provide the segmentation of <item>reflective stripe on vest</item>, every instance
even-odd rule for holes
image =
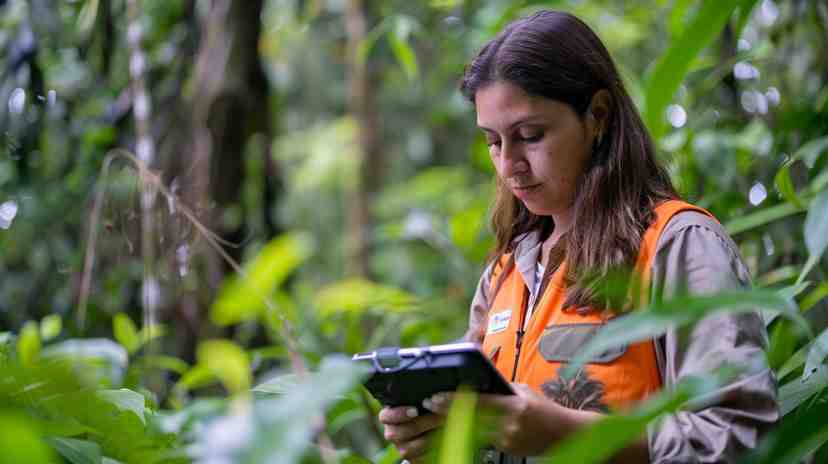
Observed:
[[[492,275],[493,284],[502,278],[502,282],[490,307],[483,349],[504,377],[518,383],[526,384],[536,391],[570,408],[605,412],[628,407],[660,389],[661,380],[652,339],[611,350],[592,358],[575,377],[564,382],[557,375],[558,368],[569,360],[611,316],[595,310],[583,316],[572,308],[564,312],[562,306],[566,297],[564,281],[566,266],[564,262],[552,275],[529,320],[524,334],[520,337],[521,320],[527,309],[528,289],[516,266],[506,267],[506,276]],[[681,201],[671,200],[660,204],[655,211],[655,219],[643,236],[634,271],[640,282],[638,290],[640,304],[647,303],[650,286],[651,268],[659,237],[670,219],[679,212],[693,210],[712,217],[709,212]],[[511,258],[508,254],[501,259],[501,265]]]

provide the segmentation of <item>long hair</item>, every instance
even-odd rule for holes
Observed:
[[[569,231],[562,237],[553,254],[566,261],[567,298],[563,308],[604,307],[604,300],[596,295],[596,289],[612,270],[633,268],[644,232],[654,219],[654,208],[660,202],[678,197],[666,171],[657,161],[652,140],[623,84],[612,59],[600,39],[585,23],[569,13],[544,10],[511,23],[497,36],[486,44],[465,70],[460,88],[464,96],[474,104],[477,91],[493,82],[510,82],[531,95],[548,98],[570,105],[582,120],[596,91],[606,89],[610,94],[611,106],[601,142],[594,144],[592,155],[579,182],[573,206],[573,222]],[[492,226],[497,242],[492,256],[495,260],[512,249],[515,239],[525,232],[540,230],[543,238],[554,228],[551,217],[534,215],[513,194],[500,176],[496,180],[496,196],[492,213]]]

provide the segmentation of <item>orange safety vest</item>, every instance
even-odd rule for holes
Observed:
[[[661,388],[661,376],[658,368],[653,340],[649,340],[622,347],[587,363],[574,378],[564,381],[557,376],[557,369],[567,361],[555,353],[564,341],[563,334],[575,335],[569,339],[580,345],[612,317],[595,310],[583,315],[570,308],[566,311],[562,308],[566,295],[564,282],[566,263],[562,263],[552,275],[543,293],[538,299],[525,331],[520,337],[519,329],[527,311],[528,288],[516,266],[506,269],[508,275],[500,276],[496,272],[503,269],[510,257],[507,253],[501,259],[492,276],[492,291],[497,292],[489,310],[487,330],[483,340],[483,353],[488,355],[498,370],[509,381],[527,384],[530,388],[570,408],[603,411],[627,408]],[[651,267],[661,232],[673,216],[682,211],[693,210],[712,217],[710,213],[700,208],[678,200],[662,202],[655,210],[655,219],[644,234],[634,269],[635,275],[640,279],[641,303],[646,303],[650,284]],[[562,351],[578,349],[571,346]]]

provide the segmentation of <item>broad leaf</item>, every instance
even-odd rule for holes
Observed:
[[[91,441],[68,438],[47,438],[46,441],[61,455],[72,464],[100,464],[102,457],[100,446],[96,443]]]
[[[465,463],[472,462],[476,449],[475,431],[476,401],[475,393],[461,390],[453,396],[453,400],[445,423],[441,445],[439,452],[439,464]]]
[[[29,417],[16,413],[0,411],[0,460],[0,464],[41,463],[54,462],[55,456],[40,438],[40,432]]]
[[[822,365],[828,353],[828,329],[825,329],[820,335],[816,337],[810,345],[803,373],[803,380],[807,380],[811,375],[817,371],[818,367]]]
[[[799,277],[799,281],[803,280],[814,266],[818,263],[822,256],[828,246],[828,190],[822,192],[811,202],[805,222],[804,227],[805,242],[809,253],[809,257]]]
[[[41,343],[38,324],[32,321],[28,321],[24,326],[20,333],[17,345],[17,349],[21,364],[25,366],[32,366],[36,361],[40,354],[41,348]]]
[[[132,354],[137,350],[140,345],[140,340],[138,336],[136,327],[132,320],[125,313],[117,313],[113,319],[113,330],[114,338],[126,349],[128,353]]]
[[[685,28],[682,34],[659,59],[647,82],[645,94],[645,120],[656,141],[663,135],[665,127],[665,110],[699,53],[716,39],[739,2],[739,0],[705,0],[698,9],[695,16]]]
[[[243,275],[234,276],[224,284],[210,312],[211,321],[219,325],[228,325],[256,318],[266,308],[274,292],[294,270],[311,255],[314,247],[310,236],[298,233],[281,235],[268,243],[246,267]]]
[[[250,364],[246,353],[241,347],[227,340],[211,340],[200,343],[197,353],[199,364],[207,367],[214,376],[218,378],[230,393],[242,393],[250,389],[251,380]]]
[[[43,318],[40,323],[40,336],[43,341],[48,341],[60,335],[62,328],[62,321],[59,315],[52,314]]]
[[[320,290],[316,298],[316,303],[323,318],[339,312],[346,312],[360,314],[370,309],[382,308],[394,311],[405,311],[417,308],[417,301],[415,296],[401,289],[361,279],[349,279],[328,286]]]
[[[110,403],[115,406],[117,410],[134,413],[141,422],[146,425],[145,413],[146,409],[144,396],[131,390],[125,389],[119,389],[117,390],[102,390],[97,393],[98,397]]]
[[[660,336],[669,329],[685,326],[700,320],[710,314],[721,312],[742,312],[763,309],[777,311],[797,324],[806,332],[810,331],[809,325],[787,298],[773,291],[763,290],[751,290],[747,291],[733,291],[707,296],[683,296],[650,305],[644,309],[632,312],[612,320],[599,330],[593,338],[582,348],[578,354],[561,372],[561,376],[572,377],[586,360],[611,348]]]

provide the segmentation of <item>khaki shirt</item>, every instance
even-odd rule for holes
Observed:
[[[737,314],[724,314],[708,317],[692,327],[670,331],[656,340],[656,356],[664,388],[669,388],[686,376],[705,375],[725,365],[760,366],[750,370],[714,393],[703,409],[676,413],[663,419],[648,429],[649,460],[654,463],[734,462],[745,450],[756,446],[760,437],[780,418],[776,380],[772,371],[767,365],[764,351],[769,343],[764,323],[757,311]],[[751,285],[749,274],[737,251],[737,247],[717,221],[698,212],[688,211],[679,213],[670,220],[659,239],[652,267],[651,301],[666,300],[686,289],[690,294],[703,295]],[[491,265],[482,275],[470,308],[470,325],[465,339],[479,343],[485,330],[491,287]],[[538,233],[530,233],[521,237],[515,247],[516,268],[531,289],[541,245]],[[521,458],[505,457],[504,462],[521,462]]]

